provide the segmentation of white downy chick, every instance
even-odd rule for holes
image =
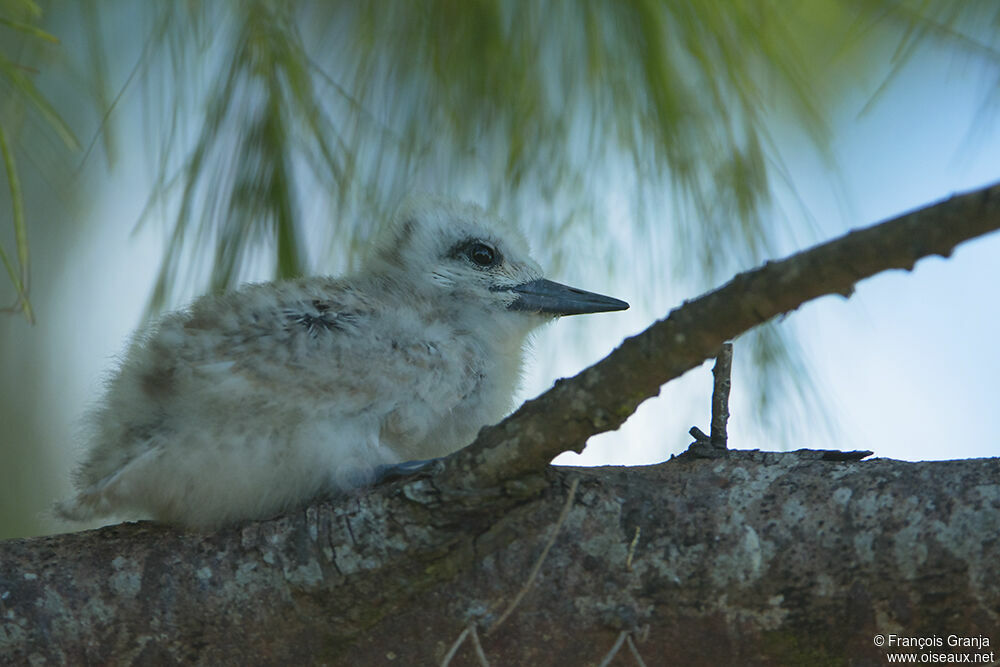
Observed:
[[[263,518],[302,504],[320,494],[342,492],[371,482],[380,466],[447,455],[470,443],[482,426],[499,421],[509,410],[520,377],[525,340],[532,330],[556,316],[626,309],[625,302],[546,281],[520,233],[475,205],[427,199],[404,210],[361,272],[342,278],[321,277],[248,285],[230,293],[206,296],[138,332],[90,422],[89,451],[75,474],[78,495],[57,505],[56,514],[75,521],[107,516],[145,517],[195,528],[211,528],[242,519]]]

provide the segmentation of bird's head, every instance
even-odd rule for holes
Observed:
[[[378,245],[374,260],[380,271],[403,281],[416,295],[423,293],[432,298],[444,298],[461,307],[475,306],[498,312],[511,311],[548,318],[574,314],[604,312],[628,309],[628,304],[620,300],[546,280],[540,267],[530,256],[527,241],[519,230],[473,204],[426,198],[411,203],[402,209],[395,222]]]

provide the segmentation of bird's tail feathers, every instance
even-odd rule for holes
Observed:
[[[107,498],[101,492],[91,491],[83,492],[74,497],[56,502],[52,509],[53,515],[57,518],[68,521],[81,522],[93,520],[111,514],[111,508]]]

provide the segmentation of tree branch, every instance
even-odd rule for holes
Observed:
[[[475,624],[490,664],[596,664],[626,631],[647,664],[884,664],[886,650],[873,644],[874,635],[987,637],[995,651],[1000,625],[1000,459],[914,463],[894,461],[830,462],[809,454],[734,451],[725,459],[675,459],[654,467],[550,470],[541,492],[497,515],[461,514],[419,478],[376,488],[364,496],[209,535],[186,534],[148,523],[118,525],[84,533],[0,542],[0,664],[332,664],[439,664],[462,631]],[[562,525],[533,585],[497,633],[482,635],[518,594],[557,526]],[[451,664],[480,665],[474,646],[464,642]],[[579,479],[576,501],[567,506],[568,486]]]
[[[568,450],[581,452],[589,436],[618,428],[643,401],[658,394],[661,386],[715,355],[721,344],[774,317],[795,310],[805,302],[831,293],[849,297],[858,281],[890,269],[911,270],[918,259],[931,255],[948,257],[956,245],[1000,228],[1000,184],[994,184],[847,234],[839,238],[736,276],[728,284],[682,305],[638,335],[627,339],[604,359],[570,379],[557,381],[552,389],[525,404],[500,424],[485,428],[473,444],[448,458],[441,484],[462,493],[471,488],[492,487],[519,476],[543,469],[556,455]]]

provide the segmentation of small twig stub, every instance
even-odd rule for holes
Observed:
[[[731,342],[722,343],[713,368],[713,384],[710,435],[707,435],[695,426],[688,431],[695,440],[688,448],[687,453],[698,458],[720,458],[726,455],[728,444],[727,425],[730,414],[728,405],[731,386],[731,377],[733,350]]]
[[[730,415],[729,408],[729,399],[731,387],[731,379],[733,348],[731,341],[722,344],[713,369],[714,382],[712,400],[712,412],[710,434],[711,444],[717,449],[727,449],[727,423]]]

